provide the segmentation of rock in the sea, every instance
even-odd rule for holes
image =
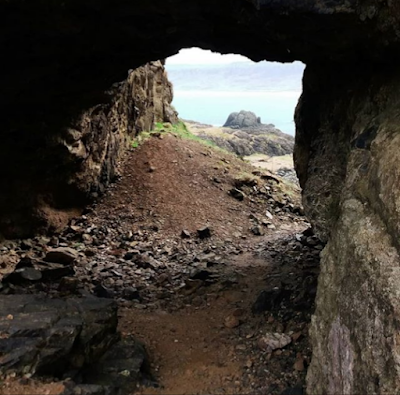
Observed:
[[[243,110],[239,112],[234,112],[230,114],[227,120],[224,125],[224,127],[228,127],[236,129],[239,129],[259,126],[261,123],[260,117],[257,117],[256,114],[250,111],[245,111]]]

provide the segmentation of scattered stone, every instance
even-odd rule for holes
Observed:
[[[86,255],[84,256],[91,257],[92,257],[96,255],[96,251],[93,249],[86,249],[84,253]]]
[[[79,279],[78,279],[74,277],[66,277],[62,278],[58,287],[58,290],[63,293],[72,293],[72,294],[76,293],[79,285]]]
[[[183,239],[187,239],[191,238],[191,236],[190,232],[186,230],[182,230],[181,235],[181,236]]]
[[[128,261],[133,259],[134,258],[134,254],[132,252],[128,252],[124,255],[123,259]]]
[[[69,380],[64,391],[61,395],[114,395],[115,391],[111,388],[100,385],[88,384],[80,384],[76,385],[73,381]]]
[[[281,302],[286,299],[290,298],[291,292],[290,290],[286,290],[282,288],[277,288],[270,290],[265,290],[261,292],[252,307],[252,312],[255,314],[259,314],[265,311],[273,311],[279,309]]]
[[[22,267],[24,268],[17,269],[13,272],[5,276],[4,275],[3,282],[4,284],[8,284],[21,285],[27,282],[34,282],[38,281],[42,279],[42,275],[41,272],[31,267]]]
[[[252,233],[257,236],[263,236],[264,234],[264,232],[261,226],[259,225],[257,225],[253,227],[252,226],[251,231]]]
[[[82,240],[86,245],[91,244],[93,244],[93,237],[91,235],[87,234],[83,234],[82,236]]]
[[[234,310],[232,314],[233,316],[238,317],[243,317],[245,314],[245,310],[241,308],[237,308],[239,309]]]
[[[33,268],[28,268],[30,267],[22,269],[21,273],[21,277],[26,280],[31,281],[37,281],[41,279],[42,279],[42,274],[40,271]]]
[[[150,373],[150,368],[147,354],[143,345],[138,341],[132,337],[128,337],[123,339],[110,347],[97,363],[92,364],[84,373],[87,382],[114,388],[118,388],[121,392],[117,393],[130,393],[129,389],[133,388],[142,378],[151,378]]]
[[[53,249],[48,252],[44,260],[47,262],[57,263],[67,265],[72,264],[78,257],[78,252],[75,250],[69,247],[58,247],[60,248]]]
[[[302,336],[303,335],[302,332],[297,332],[293,334],[292,337],[293,342],[297,342]]]
[[[243,201],[245,197],[245,194],[243,192],[236,188],[232,188],[229,192],[230,195],[234,198],[240,201]]]
[[[302,387],[300,386],[294,386],[296,387],[291,387],[284,390],[281,394],[282,395],[304,395],[304,391]]]
[[[292,341],[291,337],[285,334],[281,333],[267,333],[265,336],[261,337],[258,341],[258,346],[263,350],[269,352],[271,352],[275,350],[284,348],[285,347],[291,343]]]
[[[106,298],[110,299],[114,297],[114,293],[109,289],[103,285],[101,284],[97,284],[93,290],[93,291],[96,296],[100,298]]]
[[[211,238],[211,231],[210,227],[207,226],[197,230],[198,237],[201,239]]]
[[[139,268],[156,270],[158,265],[156,260],[146,253],[144,254],[137,255],[134,262]]]
[[[300,354],[298,352],[296,360],[293,367],[294,367],[295,370],[300,372],[305,370],[304,361],[304,357]]]
[[[199,270],[193,270],[195,271],[191,274],[190,279],[195,280],[199,280],[204,281],[208,280],[213,277],[214,273],[210,272],[210,271],[198,269]]]
[[[21,240],[21,249],[25,250],[29,250],[34,248],[35,245],[32,239]]]
[[[54,236],[52,237],[51,238],[49,242],[49,245],[53,247],[58,247],[59,243],[59,241],[58,237]]]
[[[267,210],[266,212],[266,216],[271,220],[273,219],[273,215]]]
[[[63,264],[39,261],[34,264],[35,268],[40,271],[42,275],[43,281],[55,281],[60,279],[66,276],[71,276],[75,274],[75,269],[71,266],[67,266]]]
[[[139,292],[136,288],[132,287],[129,287],[124,289],[122,295],[125,300],[141,300],[141,297]]]
[[[231,316],[226,317],[224,323],[225,327],[232,329],[237,327],[240,325],[240,321],[239,318],[233,315],[229,315]]]

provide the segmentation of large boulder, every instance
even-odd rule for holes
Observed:
[[[133,339],[125,339],[121,341],[117,329],[118,318],[116,301],[91,297],[64,300],[30,295],[1,295],[0,303],[0,375],[11,373],[52,376],[83,380],[83,384],[93,384],[115,388],[135,384],[141,377],[142,371],[147,370],[147,357],[142,345]],[[121,382],[121,373],[125,375]]]
[[[224,125],[224,127],[229,127],[235,129],[251,128],[255,128],[261,125],[261,121],[260,117],[257,117],[256,114],[250,111],[245,111],[243,110],[239,112],[234,112],[230,114],[227,120]]]

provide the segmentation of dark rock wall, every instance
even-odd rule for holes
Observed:
[[[54,127],[51,134],[46,133],[43,137],[34,127],[26,140],[5,140],[0,148],[6,171],[2,180],[3,187],[0,193],[0,231],[10,237],[29,235],[36,231],[54,230],[64,226],[70,217],[77,214],[82,207],[93,198],[104,192],[105,187],[115,178],[120,158],[138,132],[152,129],[155,121],[177,122],[176,114],[170,105],[172,98],[172,87],[161,62],[152,62],[128,73],[126,81],[113,85],[107,92],[107,100],[88,109],[71,120],[64,126]],[[29,129],[29,118],[24,118]]]
[[[367,62],[397,61],[400,51],[400,7],[393,1],[384,2],[376,0],[273,0],[155,0],[149,1],[67,0],[60,2],[45,0],[0,0],[0,45],[2,57],[0,80],[0,107],[3,115],[0,132],[0,177],[3,186],[0,192],[0,232],[10,235],[29,233],[47,222],[62,223],[89,189],[96,191],[98,185],[81,187],[85,182],[69,182],[71,176],[67,173],[79,170],[87,152],[81,144],[79,120],[83,110],[93,114],[93,122],[83,121],[96,137],[96,130],[109,122],[102,114],[102,108],[113,99],[105,93],[114,83],[125,79],[128,70],[173,54],[183,47],[198,46],[220,51],[241,53],[255,60],[265,59],[286,62],[296,60],[312,63],[335,61],[350,64],[359,58]],[[120,143],[108,134],[109,138],[99,137],[95,155],[100,157]],[[101,165],[104,180],[111,176],[112,166]],[[37,215],[32,208],[40,206],[48,208]],[[66,140],[67,146],[59,141]],[[84,139],[90,139],[88,132]]]
[[[400,285],[398,245],[400,211],[398,151],[399,119],[400,3],[393,0],[116,0],[67,0],[60,2],[45,0],[0,0],[0,45],[2,58],[0,78],[1,137],[0,154],[0,228],[10,234],[21,234],[48,223],[61,224],[74,208],[91,193],[101,191],[113,174],[123,140],[121,130],[134,131],[141,124],[128,122],[135,110],[105,93],[114,82],[125,79],[127,70],[173,54],[183,47],[198,46],[220,51],[240,53],[256,60],[264,59],[284,62],[302,59],[308,66],[304,81],[304,93],[297,109],[296,165],[304,191],[305,208],[320,236],[328,242],[323,258],[316,313],[313,322],[314,357],[308,376],[310,393],[399,393],[399,293]],[[41,207],[41,215],[33,215],[33,208]],[[132,90],[126,85],[120,97]],[[145,75],[140,80],[147,84]]]
[[[399,274],[400,252],[399,248],[400,226],[399,156],[400,76],[394,66],[368,67],[361,63],[356,67],[326,65],[322,73],[320,64],[308,66],[304,80],[304,92],[297,109],[296,164],[304,190],[303,195],[305,207],[319,235],[329,241],[322,255],[316,310],[312,323],[313,360],[308,373],[308,390],[310,394],[398,393],[400,389],[399,359],[400,355],[398,332],[400,321]]]

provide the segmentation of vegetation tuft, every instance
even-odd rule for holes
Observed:
[[[137,148],[145,141],[150,137],[155,134],[166,134],[170,133],[180,138],[195,141],[212,148],[229,153],[219,147],[212,141],[206,140],[195,135],[190,132],[184,122],[180,121],[177,124],[163,123],[160,122],[155,124],[155,129],[149,132],[141,132],[135,139],[131,141],[131,148]]]

